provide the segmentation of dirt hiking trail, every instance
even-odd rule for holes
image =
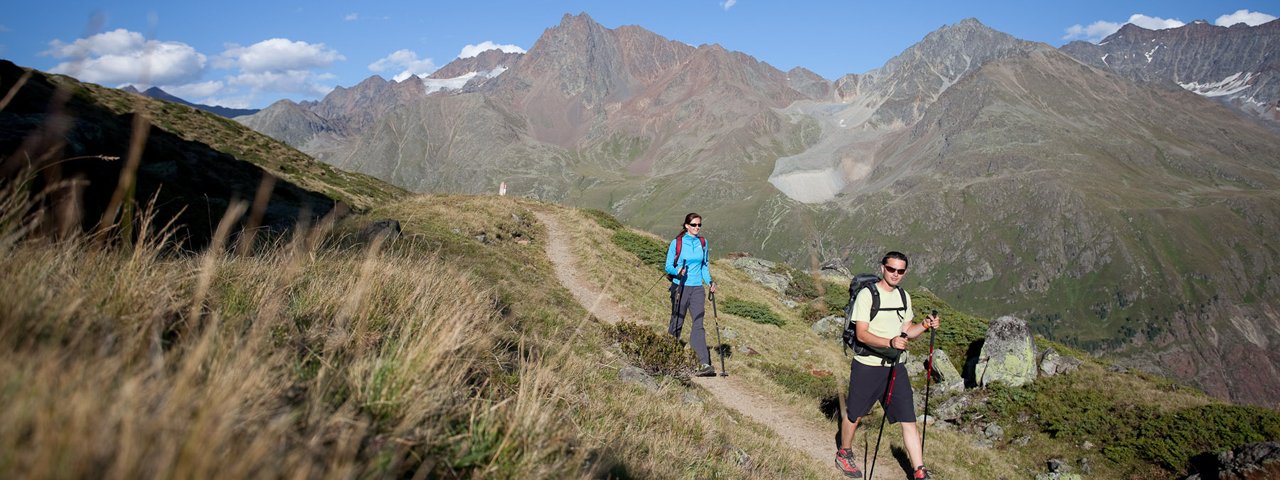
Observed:
[[[801,417],[786,406],[755,392],[739,378],[731,375],[727,377],[694,377],[691,381],[715,397],[717,401],[770,428],[788,445],[806,454],[818,465],[830,469],[832,478],[847,478],[837,470],[834,464],[834,427]],[[571,245],[572,241],[554,213],[533,212],[548,229],[547,254],[553,264],[557,280],[594,316],[612,325],[624,318],[635,318],[609,296],[596,288],[596,284],[583,277],[576,265]],[[876,479],[900,479],[906,477],[901,466],[885,446],[876,463]],[[861,461],[861,449],[856,445],[858,464],[865,474],[868,469]]]

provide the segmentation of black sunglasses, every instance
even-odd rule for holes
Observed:
[[[898,269],[896,269],[887,265],[883,265],[884,269],[885,268],[888,273],[905,274],[907,270],[906,268]]]
[[[692,227],[699,227],[703,224],[699,223],[689,223],[688,225]]]

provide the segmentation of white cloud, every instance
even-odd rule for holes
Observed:
[[[1176,19],[1165,19],[1157,17],[1152,17],[1141,14],[1133,14],[1127,22],[1137,26],[1151,30],[1157,30],[1181,27],[1186,23]]]
[[[230,46],[224,51],[216,62],[217,66],[224,68],[234,66],[246,73],[277,73],[327,67],[336,61],[345,60],[345,57],[335,50],[329,49],[322,43],[312,44],[301,41],[292,41],[282,38],[272,38],[247,47],[235,45]]]
[[[1222,15],[1215,21],[1215,25],[1230,27],[1231,26],[1238,23],[1244,23],[1250,26],[1257,26],[1277,19],[1277,17],[1265,13],[1257,12],[1252,12],[1246,9],[1242,9],[1228,15]]]
[[[249,88],[253,93],[262,92],[293,93],[321,96],[332,90],[332,86],[320,85],[319,81],[332,79],[333,75],[325,74],[319,74],[306,70],[284,70],[286,71],[246,72],[227,78],[228,86]]]
[[[240,108],[244,109],[251,108],[253,98],[246,96],[233,96],[231,97],[209,97],[194,102],[206,105],[226,107],[229,108]]]
[[[1120,23],[1110,22],[1102,20],[1096,21],[1087,26],[1076,24],[1066,29],[1066,34],[1062,38],[1066,40],[1084,40],[1096,43],[1119,30],[1125,24],[1131,24],[1151,30],[1156,30],[1181,27],[1186,23],[1176,19],[1166,19],[1139,14],[1133,14],[1126,22]]]
[[[1106,37],[1119,30],[1122,25],[1114,22],[1097,21],[1087,26],[1083,26],[1079,24],[1071,26],[1066,30],[1067,34],[1062,38],[1065,40],[1084,40],[1096,43]]]
[[[358,13],[352,13],[345,15],[343,18],[344,21],[354,21],[359,19],[359,17]]]
[[[473,45],[469,44],[463,47],[457,58],[467,58],[476,56],[482,52],[494,49],[498,49],[510,53],[526,53],[526,50],[516,45],[508,44],[496,44],[491,41],[485,41],[481,43]]]
[[[161,88],[171,94],[186,99],[200,97],[210,97],[222,91],[225,85],[220,81],[206,81],[204,82],[165,86]]]
[[[130,83],[161,85],[188,83],[198,79],[203,72],[207,58],[185,43],[147,40],[140,33],[118,29],[65,43],[57,39],[49,42],[49,49],[39,54],[67,60],[51,68],[50,72],[71,75],[81,80],[111,85]]]
[[[369,71],[380,72],[390,69],[398,69],[402,71],[393,77],[396,82],[401,81],[414,75],[425,76],[435,71],[437,67],[431,58],[419,58],[415,52],[405,49],[401,49],[369,65]]]
[[[727,11],[734,6],[737,2],[737,0],[723,0],[721,3],[721,7],[726,11]]]

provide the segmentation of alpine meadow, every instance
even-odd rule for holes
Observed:
[[[547,26],[527,50],[500,46],[463,55],[427,72],[324,88],[313,100],[211,105],[153,84],[124,84],[56,69],[47,72],[0,58],[0,336],[0,473],[23,479],[108,478],[846,478],[840,432],[849,394],[856,275],[896,265],[917,326],[933,311],[941,324],[901,343],[907,394],[925,441],[920,446],[877,405],[859,421],[849,460],[874,479],[1280,478],[1280,194],[1280,20],[1140,26],[1138,20],[1059,47],[1015,37],[971,17],[940,26],[876,68],[831,79],[800,66],[786,71],[718,43],[691,45],[636,25],[607,26],[583,11]],[[45,55],[75,46],[91,57],[113,47],[53,41]],[[182,49],[157,41],[145,50],[157,60]],[[228,89],[254,81],[247,75],[215,85]],[[887,263],[890,251],[906,252],[911,262]],[[230,60],[200,56],[202,68]]]

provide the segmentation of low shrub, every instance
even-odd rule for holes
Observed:
[[[780,326],[785,324],[784,320],[776,314],[765,304],[743,300],[732,297],[729,297],[724,300],[722,305],[726,313],[749,319],[756,323]]]
[[[582,212],[597,222],[601,226],[607,229],[617,231],[624,229],[624,225],[615,217],[611,214],[602,210],[596,209],[587,209]]]
[[[656,375],[664,375],[685,379],[698,365],[697,357],[691,349],[684,349],[681,343],[671,336],[658,333],[646,326],[624,321],[613,326],[611,337],[620,344],[623,354],[639,368]]]
[[[611,237],[612,242],[627,251],[635,255],[645,264],[662,270],[667,251],[667,246],[653,238],[622,229],[616,231]]]

